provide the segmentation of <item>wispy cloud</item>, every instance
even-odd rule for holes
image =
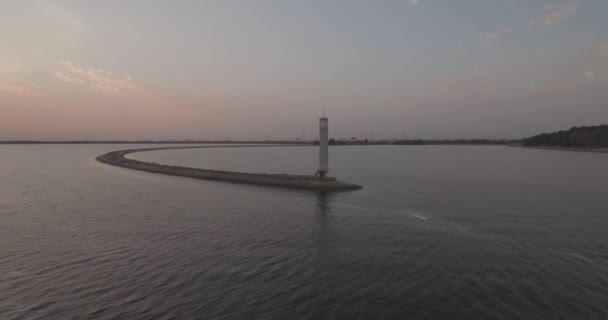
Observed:
[[[89,89],[94,92],[105,95],[116,96],[130,95],[139,96],[146,95],[146,92],[142,86],[134,80],[132,76],[128,74],[116,74],[110,71],[88,67],[84,67],[71,61],[61,61],[61,69],[54,74],[55,78],[68,83]]]
[[[411,5],[417,5],[419,1],[417,0],[408,0],[408,4]]]
[[[46,96],[46,91],[36,85],[26,76],[24,74],[22,65],[11,60],[0,57],[0,96],[8,96],[37,97]]]
[[[0,95],[7,95],[5,94],[13,95],[29,97],[42,97],[46,95],[46,92],[42,89],[32,85],[27,84],[14,81],[0,79]]]
[[[488,33],[484,33],[482,39],[482,44],[488,44],[495,40],[498,36],[498,33],[494,32],[486,32]]]
[[[599,45],[600,54],[604,56],[608,57],[608,42],[604,42]]]
[[[578,10],[581,4],[580,0],[568,0],[557,6],[553,5],[547,5],[543,7],[543,13],[537,17],[531,18],[528,22],[527,31],[531,31],[551,26],[559,23],[567,19],[575,14]]]
[[[566,0],[559,5],[549,4],[542,7],[541,12],[529,19],[522,24],[502,28],[496,31],[483,33],[481,40],[481,44],[487,44],[495,40],[504,34],[519,34],[543,29],[557,24],[566,20],[575,14],[581,6],[581,0]],[[519,15],[527,15],[529,11],[525,10]]]

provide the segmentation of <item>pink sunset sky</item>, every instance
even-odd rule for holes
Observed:
[[[440,0],[350,1],[90,1],[0,0],[0,140],[24,139],[47,140],[84,139],[250,139],[315,137],[317,120],[323,109],[330,118],[331,137],[368,137],[372,130],[376,138],[401,138],[405,132],[411,138],[518,138],[541,132],[608,122],[608,1],[576,0],[528,1]]]

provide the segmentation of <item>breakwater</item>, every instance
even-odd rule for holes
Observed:
[[[176,147],[165,147],[121,150],[111,152],[101,155],[96,158],[100,162],[115,166],[154,173],[185,177],[206,180],[222,181],[226,182],[257,185],[328,192],[347,191],[361,189],[362,187],[358,185],[340,181],[333,177],[326,177],[322,178],[308,175],[270,174],[249,173],[195,168],[169,165],[147,162],[126,158],[125,156],[132,153],[162,150],[177,149],[204,148],[251,147],[268,147],[263,145],[250,145],[246,146],[198,146]]]

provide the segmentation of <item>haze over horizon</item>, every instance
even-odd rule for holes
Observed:
[[[608,44],[607,23],[608,1],[581,0],[497,1],[473,0],[451,1],[425,0],[362,1],[179,1],[88,1],[0,0],[0,140],[23,140],[252,139],[315,138],[317,119],[323,109],[330,119],[331,136],[368,138],[372,129],[376,138],[423,138],[519,138],[546,131],[608,122]]]

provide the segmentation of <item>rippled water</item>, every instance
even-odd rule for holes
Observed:
[[[608,154],[578,153],[498,147],[397,147],[387,146],[331,148],[332,175],[366,186],[363,190],[332,195],[204,181],[138,172],[97,163],[93,157],[107,151],[137,147],[132,145],[0,145],[0,319],[608,319]],[[315,170],[316,150],[311,147],[208,149],[161,151],[129,155],[136,158],[166,163],[243,171],[309,173]]]

